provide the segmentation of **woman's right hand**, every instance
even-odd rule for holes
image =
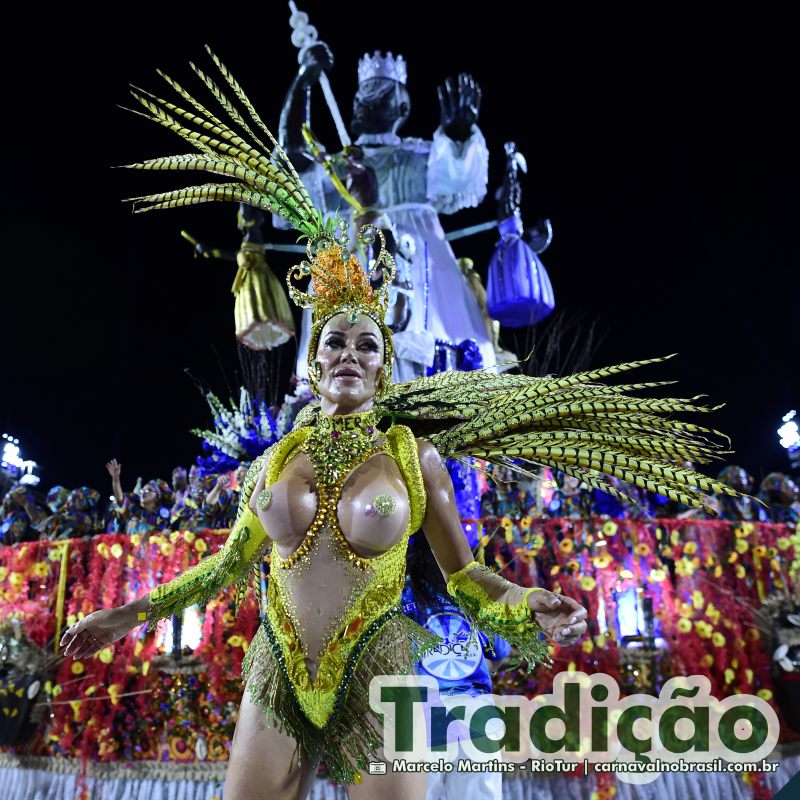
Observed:
[[[64,657],[72,656],[73,660],[92,656],[108,645],[121,639],[139,624],[136,611],[126,606],[98,610],[88,615],[66,630],[60,642],[61,652]]]

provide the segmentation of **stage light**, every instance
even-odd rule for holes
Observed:
[[[777,431],[780,438],[780,445],[789,451],[800,447],[800,430],[795,420],[796,414],[796,410],[792,410],[782,417],[783,424]]]
[[[24,462],[20,455],[20,448],[14,441],[9,439],[4,445],[2,455],[2,462],[6,465],[17,469],[21,469]]]

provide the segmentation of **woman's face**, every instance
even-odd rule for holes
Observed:
[[[335,316],[326,323],[320,336],[316,359],[321,367],[318,388],[319,395],[337,406],[358,408],[375,396],[384,360],[384,347],[381,332],[377,324],[366,315],[360,315],[356,323],[350,323],[343,312]]]

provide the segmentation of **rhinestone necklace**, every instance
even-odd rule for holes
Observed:
[[[281,562],[282,568],[287,568],[308,552],[317,533],[327,525],[342,547],[347,559],[363,569],[369,567],[369,561],[355,554],[340,529],[336,512],[344,481],[353,469],[375,454],[384,451],[385,436],[377,429],[378,416],[375,410],[344,415],[329,415],[320,411],[315,426],[301,447],[313,465],[317,487],[318,502],[315,517],[300,547],[287,559]]]

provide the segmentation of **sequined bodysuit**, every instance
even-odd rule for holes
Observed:
[[[268,507],[259,516],[265,528],[276,531],[272,546],[270,587],[266,620],[253,642],[256,652],[268,643],[305,714],[319,728],[326,726],[343,696],[362,649],[398,611],[405,573],[405,553],[409,534],[418,529],[424,514],[425,498],[415,439],[408,427],[394,426],[384,434],[370,427],[369,432],[319,429],[297,428],[276,446],[263,468],[263,483],[272,496]],[[307,455],[313,436],[334,439],[356,465],[320,465]],[[391,513],[382,515],[374,510],[375,497],[390,497]],[[360,453],[349,452],[358,439],[362,444]],[[247,659],[248,676],[253,659]]]

